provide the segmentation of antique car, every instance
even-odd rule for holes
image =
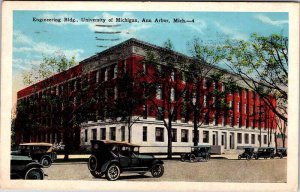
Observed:
[[[207,145],[200,145],[198,146],[192,146],[191,148],[191,152],[187,153],[185,153],[181,154],[181,161],[185,162],[183,161],[189,160],[190,162],[201,161],[208,161],[210,158],[210,154],[211,146]]]
[[[44,173],[42,169],[40,168],[44,167],[39,163],[33,160],[32,159],[31,157],[27,156],[19,156],[11,155],[11,166],[10,171],[11,179],[22,178],[22,179],[43,180],[44,178]]]
[[[248,160],[252,159],[254,154],[254,147],[250,146],[240,146],[242,147],[238,147],[238,149],[242,149],[244,150],[243,153],[238,155],[238,158],[239,160],[244,158]]]
[[[56,160],[57,156],[55,152],[53,151],[52,144],[50,143],[22,143],[24,144],[20,144],[18,150],[16,151],[12,151],[11,155],[29,156],[34,160],[36,160],[45,167],[50,167],[54,160]]]
[[[279,147],[277,147],[277,150],[274,156],[277,157],[281,158],[286,157],[287,157],[287,148]]]
[[[273,147],[259,147],[257,151],[257,153],[256,151],[253,155],[253,158],[257,159],[256,160],[260,158],[264,158],[265,159],[269,158],[272,159],[274,158],[274,154],[275,148]]]
[[[88,168],[91,174],[96,178],[101,178],[105,174],[106,179],[112,181],[117,180],[120,176],[121,173],[126,171],[131,172],[136,172],[142,175],[147,172],[151,172],[152,176],[157,178],[163,176],[164,170],[163,161],[157,159],[152,156],[148,155],[143,155],[139,154],[139,146],[130,143],[113,141],[109,141],[91,140],[91,149],[92,153],[88,161]]]

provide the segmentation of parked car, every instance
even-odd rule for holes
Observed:
[[[287,157],[287,148],[279,147],[278,146],[277,151],[274,156],[277,157],[281,158],[286,157]]]
[[[24,144],[20,144],[19,147],[17,151],[12,151],[12,155],[26,156],[30,156],[33,160],[36,160],[45,167],[50,167],[53,162],[57,159],[57,155],[56,154],[53,150],[52,144],[50,143],[22,143]]]
[[[139,146],[134,144],[124,142],[110,141],[91,140],[91,149],[92,153],[88,161],[88,168],[93,176],[97,178],[101,178],[105,174],[106,179],[112,181],[117,180],[120,176],[121,173],[126,171],[131,172],[136,172],[142,175],[147,172],[151,172],[152,176],[157,178],[163,176],[164,170],[163,161],[157,159],[153,156],[147,155],[143,155],[139,154]]]
[[[12,180],[14,178],[30,179],[35,180],[43,180],[44,178],[44,173],[42,169],[40,168],[44,167],[39,163],[33,160],[32,159],[31,157],[27,156],[19,156],[11,155],[11,165],[10,172]]]
[[[244,150],[243,153],[238,155],[238,158],[239,160],[244,158],[248,160],[252,159],[254,154],[254,147],[250,146],[244,146],[240,147],[237,147]]]
[[[189,160],[190,162],[201,161],[208,161],[210,158],[210,154],[211,146],[207,145],[198,145],[200,146],[195,146],[191,147],[191,152],[187,153],[185,153],[181,154],[181,161],[185,162],[183,161]]]
[[[257,151],[257,152],[254,153],[253,158],[257,159],[256,160],[260,158],[264,158],[265,159],[269,158],[273,159],[274,158],[274,154],[275,148],[273,147],[259,147]]]

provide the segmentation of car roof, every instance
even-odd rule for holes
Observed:
[[[211,145],[199,145],[197,146],[191,146],[192,148],[196,148],[207,147],[211,147]]]
[[[252,146],[238,146],[237,149],[244,149],[249,148],[254,149],[254,147]]]
[[[51,147],[53,145],[50,143],[44,143],[40,142],[42,143],[22,143],[18,145],[23,146],[47,146]]]
[[[132,143],[130,143],[121,141],[105,140],[100,140],[102,141],[98,140],[91,140],[91,142],[96,142],[94,141],[98,142],[102,142],[107,145],[120,145],[134,147],[138,147],[140,146]]]
[[[257,149],[276,149],[273,147],[260,147]]]
[[[286,150],[288,148],[282,147],[277,147],[277,149],[281,149]]]

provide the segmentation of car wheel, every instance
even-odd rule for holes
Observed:
[[[118,165],[114,164],[113,164],[109,166],[106,172],[106,179],[110,181],[114,181],[118,179],[120,175],[120,169]]]
[[[283,157],[283,155],[281,153],[279,157],[280,157],[281,160]]]
[[[91,174],[96,178],[100,178],[105,174],[103,172],[99,171],[90,171]]]
[[[91,155],[89,158],[88,163],[88,169],[91,171],[96,171],[98,165],[97,158],[95,155]]]
[[[181,157],[180,159],[183,163],[185,160],[185,154],[181,154]]]
[[[249,160],[251,159],[251,156],[249,155],[247,155],[246,159]]]
[[[152,176],[156,178],[161,177],[163,175],[164,171],[164,166],[161,164],[156,164],[152,167],[151,172]]]
[[[238,160],[241,160],[241,155],[238,155]]]
[[[211,156],[210,155],[209,153],[206,157],[206,161],[209,161]]]
[[[255,159],[258,160],[258,156],[255,156]]]
[[[51,162],[52,163],[50,158],[48,157],[43,157],[40,162],[43,166],[43,167],[47,168],[51,166]]]
[[[270,155],[270,159],[274,159],[274,155]]]
[[[194,154],[191,154],[190,157],[190,162],[195,162],[195,160],[196,158]]]
[[[44,173],[42,169],[38,168],[32,168],[28,170],[25,174],[25,175],[24,179],[27,180],[43,180],[44,178]]]

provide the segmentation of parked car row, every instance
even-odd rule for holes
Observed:
[[[252,159],[256,159],[262,158],[266,159],[268,158],[272,159],[276,157],[282,158],[287,156],[287,148],[277,148],[277,152],[274,147],[259,147],[256,152],[255,149],[255,148],[251,146],[242,146],[244,147],[239,147],[244,150],[243,153],[238,155],[238,159],[243,159],[243,158],[248,160]]]
[[[50,167],[53,162],[57,159],[56,153],[53,150],[52,144],[48,143],[22,143],[24,144],[20,144],[18,150],[14,151],[11,152],[11,178],[34,179],[39,180],[43,180],[45,175],[42,169],[42,168],[46,168]]]

